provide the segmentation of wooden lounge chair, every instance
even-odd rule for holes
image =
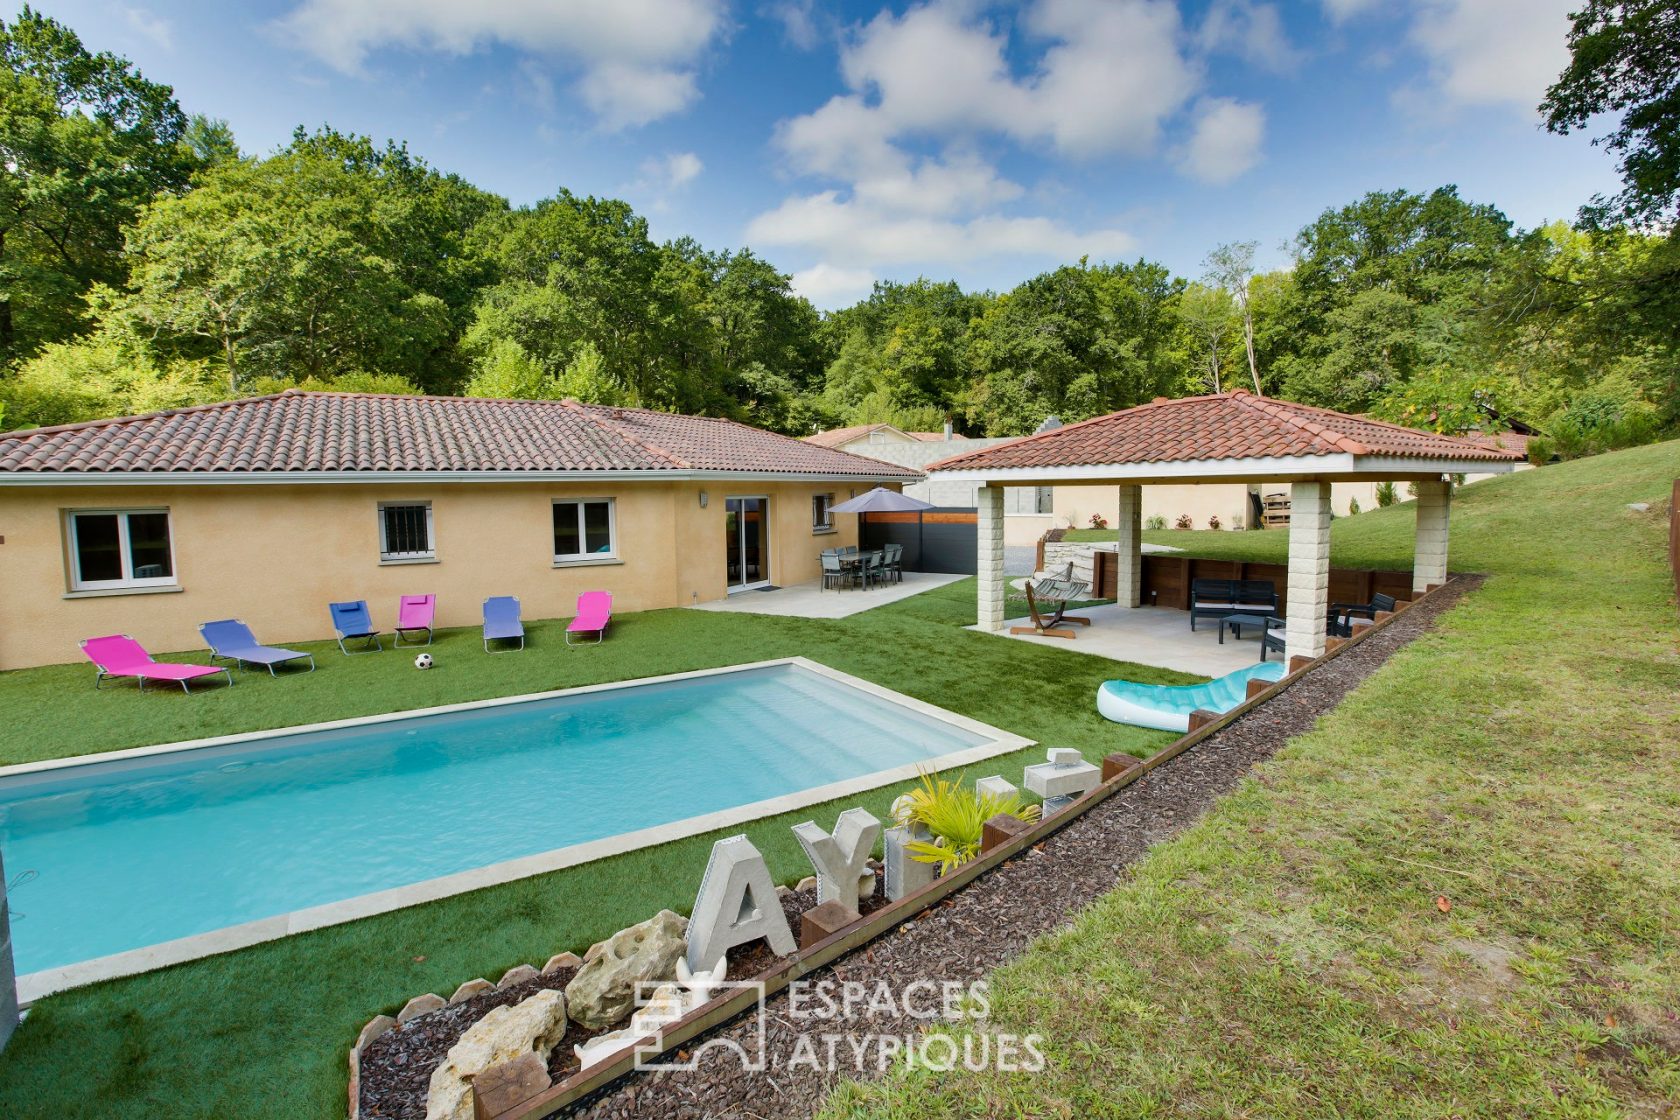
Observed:
[[[1069,581],[1044,580],[1038,583],[1036,593],[1034,583],[1028,580],[1024,589],[1032,625],[1011,627],[1010,634],[1034,634],[1072,639],[1076,637],[1075,631],[1063,628],[1063,624],[1072,623],[1089,626],[1089,618],[1065,615],[1067,604],[1085,594],[1088,589],[1085,584]],[[1048,600],[1056,602],[1055,612],[1047,617],[1040,611],[1038,595],[1045,595]]]

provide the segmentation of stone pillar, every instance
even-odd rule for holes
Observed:
[[[1297,656],[1315,658],[1325,651],[1328,596],[1331,511],[1331,485],[1326,482],[1297,482],[1292,485],[1291,496],[1286,621],[1286,660]]]
[[[1436,480],[1415,483],[1417,489],[1413,592],[1420,595],[1432,584],[1445,584],[1448,570],[1448,548],[1451,496],[1451,484],[1445,481]]]
[[[979,487],[976,494],[978,511],[977,537],[978,559],[978,618],[980,630],[999,633],[1004,629],[1007,588],[1005,580],[1004,557],[1004,492],[1001,486],[988,485]]]
[[[3,863],[0,863],[0,1049],[4,1048],[18,1022],[19,1013],[14,962],[9,924],[9,908],[6,896],[6,882]]]
[[[1143,568],[1142,540],[1141,485],[1119,485],[1118,490],[1118,505],[1117,528],[1118,532],[1116,604],[1123,607],[1136,607],[1140,605]]]

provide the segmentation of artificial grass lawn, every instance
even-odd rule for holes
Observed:
[[[345,1113],[346,1048],[365,1021],[429,990],[448,996],[460,982],[586,946],[665,907],[688,912],[715,833],[154,972],[64,993],[39,1002],[0,1058],[0,1117],[329,1117]],[[604,645],[567,650],[558,621],[530,624],[527,652],[488,656],[475,630],[447,632],[432,647],[437,667],[423,674],[410,668],[411,651],[344,658],[331,643],[315,645],[319,671],[270,679],[266,672],[239,673],[236,687],[183,694],[116,686],[94,693],[90,666],[69,665],[0,674],[6,718],[0,764],[799,655],[1051,745],[1078,746],[1093,761],[1116,749],[1147,756],[1172,736],[1107,723],[1094,711],[1094,689],[1108,676],[1177,683],[1197,678],[964,631],[975,620],[974,583],[965,581],[841,620],[825,621],[677,610],[621,615]],[[789,829],[805,818],[829,823],[841,808],[860,803],[880,815],[908,783],[745,826],[779,880],[791,883],[811,872]],[[1041,746],[990,760],[977,773],[1013,774],[1044,755]],[[397,843],[424,820],[369,821]],[[27,886],[14,896],[14,921],[27,922]]]
[[[1680,1087],[1680,666],[1676,604],[1665,560],[1665,501],[1680,467],[1679,441],[1486,481],[1460,491],[1453,510],[1452,567],[1491,573],[1485,584],[1184,835],[1155,849],[1115,891],[993,976],[991,1031],[1042,1031],[1050,1067],[1040,1074],[899,1071],[882,1083],[844,1086],[827,1103],[828,1120],[874,1117],[1592,1117],[1675,1116]],[[1331,552],[1337,565],[1405,568],[1411,555],[1411,505],[1336,521]],[[1164,532],[1150,538],[1220,558],[1280,559],[1286,533]]]

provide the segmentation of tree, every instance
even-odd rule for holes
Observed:
[[[216,358],[235,392],[255,378],[331,379],[353,371],[396,375],[430,388],[452,384],[454,338],[472,289],[471,263],[460,260],[466,229],[485,210],[499,209],[500,201],[425,168],[399,147],[376,148],[370,141],[329,132],[295,137],[292,145],[268,159],[226,161],[203,172],[187,195],[162,197],[148,207],[128,238],[133,280],[120,308],[164,355]]]
[[[94,283],[117,285],[125,279],[124,229],[154,194],[184,189],[196,160],[182,141],[187,122],[169,87],[147,81],[127,61],[109,53],[90,54],[73,31],[27,7],[11,24],[0,23],[0,277],[0,365],[14,363],[49,342],[66,339],[86,326],[83,297]]]
[[[1254,320],[1251,305],[1250,286],[1253,275],[1253,257],[1258,243],[1251,241],[1219,245],[1211,252],[1205,262],[1205,280],[1227,291],[1234,301],[1242,321],[1246,355],[1256,395],[1263,395],[1254,339]]]
[[[1572,60],[1539,106],[1549,130],[1562,135],[1584,128],[1603,114],[1621,114],[1615,129],[1594,141],[1618,154],[1625,189],[1616,199],[1597,198],[1582,213],[1595,225],[1624,221],[1655,224],[1680,218],[1680,8],[1671,0],[1586,0],[1573,16],[1569,42]]]
[[[1237,324],[1236,308],[1228,292],[1221,288],[1192,283],[1185,288],[1178,302],[1178,317],[1203,351],[1201,368],[1204,372],[1207,386],[1214,393],[1222,393],[1222,347]],[[1252,354],[1252,330],[1247,333]]]

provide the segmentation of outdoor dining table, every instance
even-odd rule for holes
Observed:
[[[1075,632],[1062,626],[1065,622],[1090,626],[1089,618],[1065,615],[1068,603],[1079,600],[1087,594],[1090,585],[1082,581],[1046,579],[1035,583],[1029,580],[1024,586],[1032,625],[1011,627],[1010,634],[1033,634],[1071,639],[1075,638]],[[1040,611],[1040,602],[1055,603],[1055,611],[1046,618]]]
[[[838,556],[842,569],[852,569],[861,567],[866,558],[873,557],[877,572],[885,550],[869,550],[850,553],[844,553]]]

